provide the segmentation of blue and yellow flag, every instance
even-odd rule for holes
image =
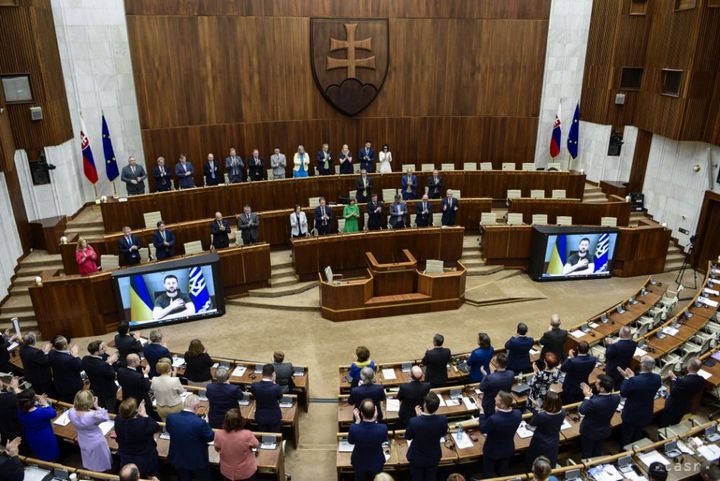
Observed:
[[[566,259],[566,235],[558,235],[555,244],[551,253],[550,261],[547,270],[547,275],[561,275]]]
[[[131,276],[130,283],[130,318],[131,322],[141,322],[150,321],[153,319],[152,312],[154,304],[148,291],[142,275],[137,274]]]

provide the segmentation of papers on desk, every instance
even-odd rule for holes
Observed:
[[[395,380],[396,378],[395,372],[394,368],[383,368],[382,371],[382,375],[385,380]]]
[[[245,366],[238,366],[233,370],[232,375],[232,376],[241,377],[244,375],[247,369],[247,367]]]
[[[463,431],[458,436],[458,432],[452,432],[452,436],[458,449],[465,449],[473,447],[473,443],[468,434]]]
[[[590,328],[595,329],[599,326],[599,324],[595,322],[590,322],[587,324]]]
[[[478,407],[474,399],[469,397],[463,396],[462,401],[466,409],[471,410],[477,409]]]
[[[540,351],[533,348],[531,348],[529,352],[530,356],[536,356],[540,354]]]
[[[54,424],[61,426],[67,426],[70,422],[69,415],[69,411],[65,410],[67,411],[64,412],[53,421]]]
[[[647,354],[647,351],[644,350],[638,347],[636,347],[634,354],[635,357],[641,357]]]
[[[570,332],[570,335],[576,338],[581,338],[586,334],[581,329],[577,329]]]
[[[709,444],[701,446],[697,449],[698,453],[702,456],[708,461],[713,461],[720,458],[720,448],[713,444]]]
[[[670,461],[661,454],[656,450],[654,450],[649,452],[645,453],[638,454],[639,459],[648,467],[654,462],[659,462],[663,464],[666,468],[671,465]]]
[[[439,407],[442,407],[446,406],[445,400],[444,400],[443,396],[438,396],[439,400]]]
[[[400,408],[400,401],[397,399],[392,398],[388,398],[386,401],[386,411],[389,412],[399,412]]]
[[[661,332],[662,331],[665,334],[672,336],[676,335],[679,331],[679,329],[675,327],[669,326],[662,328]]]
[[[40,468],[36,466],[27,466],[24,470],[24,478],[23,476],[24,481],[42,481],[50,474],[50,470]]]
[[[180,357],[173,357],[172,362],[172,367],[174,368],[178,368],[184,365],[186,363],[185,362],[184,358]]]
[[[703,291],[704,294],[706,294],[714,296],[718,296],[720,295],[720,291],[708,288],[704,288]]]
[[[518,436],[522,439],[524,439],[532,437],[534,433],[524,421],[522,422],[521,422],[516,432]]]
[[[460,400],[458,399],[454,399],[450,398],[445,400],[445,405],[449,407],[458,406],[460,405]]]
[[[590,477],[596,481],[621,481],[624,477],[617,469],[614,465],[606,464],[604,465],[597,466],[589,469],[588,474]]]
[[[189,391],[185,391],[181,393],[180,396],[183,401],[185,401],[186,398],[192,394],[193,393]]]
[[[677,443],[677,447],[681,452],[686,454],[693,455],[693,450],[685,444],[682,440],[678,440]]]
[[[114,423],[113,419],[108,421],[102,422],[99,426],[100,429],[103,435],[103,436],[107,436],[114,428]]]
[[[139,340],[141,344],[141,345],[145,346],[143,345],[147,344],[148,340],[146,338],[140,337]]]
[[[338,451],[341,452],[352,452],[354,448],[354,445],[350,444],[347,440],[348,439],[341,439],[339,442],[338,447]]]
[[[719,304],[718,301],[714,301],[709,299],[705,297],[700,297],[696,300],[701,303],[709,307],[716,308],[717,308]]]
[[[8,351],[12,351],[20,345],[16,342],[12,342],[7,348]]]
[[[569,429],[573,427],[571,423],[565,418],[563,421],[563,422],[560,429],[563,430]]]
[[[217,369],[219,366],[219,362],[215,362],[212,366],[213,369]]]
[[[706,380],[713,376],[712,375],[712,374],[702,369],[701,369],[698,371],[698,375],[702,376]]]

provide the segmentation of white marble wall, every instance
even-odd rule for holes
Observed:
[[[578,156],[572,163],[571,168],[578,170],[584,170],[588,180],[595,182],[602,180],[623,181],[628,181],[631,169],[638,129],[631,126],[626,126],[623,135],[623,144],[620,156],[608,156],[607,152],[611,133],[611,126],[585,122],[581,122]]]
[[[8,294],[8,289],[11,283],[11,279],[14,274],[14,269],[17,263],[17,260],[23,253],[17,228],[11,205],[6,183],[5,175],[0,172],[0,244],[2,247],[0,250],[0,301]]]
[[[561,152],[555,161],[561,161],[566,168],[569,157],[566,147],[567,137],[577,103],[580,99],[585,64],[585,60],[593,0],[552,0],[547,40],[545,68],[540,109],[535,159],[536,165],[544,167],[551,158],[549,152],[550,137],[558,106],[562,103],[562,133]]]

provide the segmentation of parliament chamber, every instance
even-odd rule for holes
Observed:
[[[219,481],[471,481],[582,481],[720,481],[720,115],[720,2],[713,0],[382,0],[353,2],[318,0],[120,0],[104,1],[0,0],[0,480]]]

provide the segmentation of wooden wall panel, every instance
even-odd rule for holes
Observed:
[[[627,190],[628,193],[638,193],[643,191],[644,182],[652,141],[653,133],[640,129],[637,136],[636,143]]]

